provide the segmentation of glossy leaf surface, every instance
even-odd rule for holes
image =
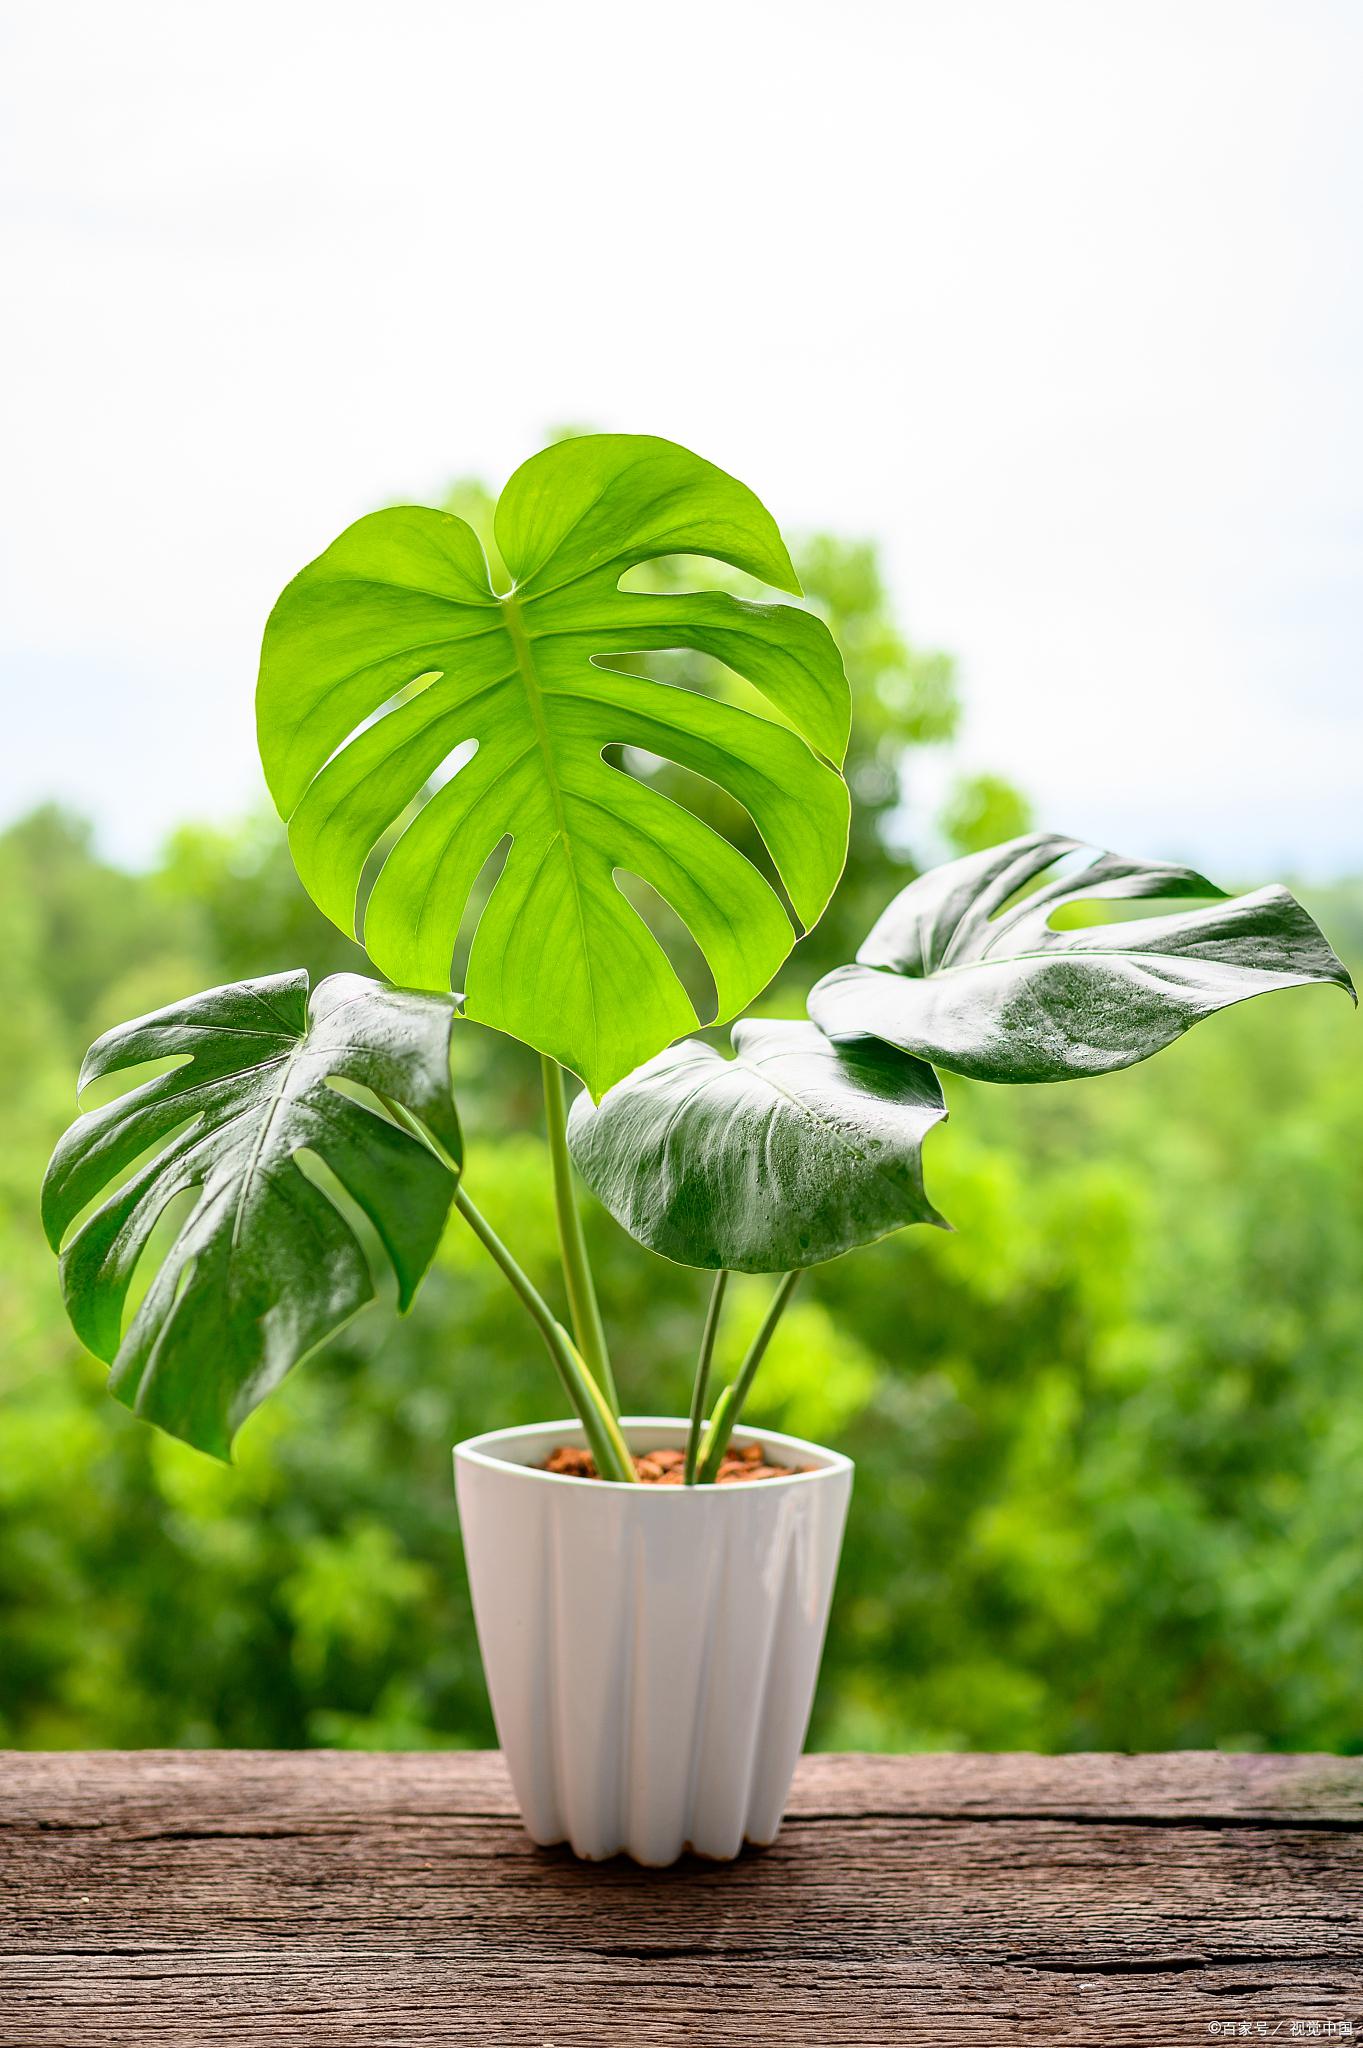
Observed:
[[[1150,1057],[1207,1015],[1261,993],[1317,981],[1353,990],[1348,974],[1309,915],[1286,890],[1275,885],[1232,899],[1192,869],[1085,850],[1081,841],[1034,833],[930,871],[903,890],[877,922],[852,966],[835,970],[810,992],[809,1015],[842,1042],[871,1036],[949,1070],[996,1082],[1048,1082],[1107,1072]],[[1057,930],[1050,920],[1067,906],[1129,898],[1218,898],[1197,908]],[[1088,858],[1049,876],[1058,861],[1088,851]]]
[[[840,1049],[809,1023],[743,1020],[732,1031],[736,1057],[728,1059],[702,1041],[689,1040],[661,1054],[609,1091],[597,1107],[580,1094],[568,1120],[574,1160],[588,1183],[625,1229],[649,1248],[683,1265],[751,1272],[782,1271],[820,1263],[909,1223],[942,1221],[924,1191],[921,1151],[926,1134],[947,1112],[932,1068],[874,1042]]]
[[[310,993],[302,970],[217,988],[108,1031],[90,1048],[80,1087],[121,1070],[175,1057],[179,1064],[78,1118],[57,1146],[43,1186],[43,1220],[54,1249],[83,1210],[131,1166],[136,1170],[73,1234],[60,1261],[68,1314],[83,1343],[112,1366],[110,1390],[134,1411],[201,1449],[225,1458],[238,1425],[301,1357],[342,1326],[375,1292],[368,1258],[340,1208],[307,1177],[295,1155],[306,1153],[323,1162],[373,1224],[397,1277],[400,1307],[408,1306],[438,1243],[456,1180],[425,1142],[331,1082],[370,1092],[412,1113],[457,1166],[462,1141],[448,1081],[452,1000],[396,992],[356,975],[334,975]],[[167,1203],[191,1189],[196,1198],[123,1335],[123,1310],[133,1272]]]
[[[738,849],[694,814],[604,758],[606,749],[628,747],[677,763],[725,789],[753,818],[803,928],[817,921],[842,870],[849,806],[840,773],[851,709],[840,657],[826,627],[808,612],[707,591],[652,595],[618,588],[629,568],[668,554],[710,555],[785,591],[799,587],[772,518],[744,485],[675,444],[649,437],[606,435],[566,440],[531,459],[510,480],[497,507],[494,532],[514,588],[496,593],[479,540],[464,520],[421,507],[381,511],[357,522],[287,587],[267,626],[257,699],[261,757],[303,881],[325,913],[349,932],[370,853],[400,826],[364,909],[363,943],[383,971],[408,986],[445,989],[470,893],[491,856],[510,839],[510,851],[474,934],[465,980],[467,1015],[515,1035],[581,1074],[596,1094],[699,1020],[671,962],[621,888],[620,875],[638,876],[671,905],[697,942],[715,980],[720,1018],[731,1016],[772,976],[796,936],[777,892]],[[599,659],[665,649],[702,651],[749,680],[785,723],[686,688],[602,668]]]

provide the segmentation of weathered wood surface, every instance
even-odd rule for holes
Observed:
[[[0,1755],[0,2048],[236,2048],[401,2048],[450,2043],[532,2048],[689,2043],[832,2044],[1141,2043],[1363,2038],[1363,1761],[1312,1757],[807,1757],[780,1842],[731,1866],[584,1866],[525,1840],[496,1755],[151,1753]]]

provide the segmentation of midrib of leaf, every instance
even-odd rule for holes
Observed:
[[[1201,954],[1176,954],[1143,948],[1111,946],[1095,947],[1046,947],[999,954],[984,952],[971,960],[934,967],[922,974],[914,974],[902,969],[877,963],[858,963],[867,971],[885,974],[900,979],[928,981],[1026,962],[1062,960],[1077,957],[1089,957],[1114,961],[1159,961],[1173,959],[1190,960],[1204,966],[1218,965]]]
[[[362,1053],[372,1049],[365,1046],[329,1042],[320,1048],[311,1045],[307,1036],[299,1037],[290,1050],[282,1056],[280,1076],[243,1174],[241,1189],[234,1212],[230,1246],[234,1252],[239,1240],[243,1213],[270,1130],[287,1093],[295,1062],[302,1053],[322,1051],[328,1058],[338,1052]],[[332,1010],[327,1021],[331,1022],[339,1012],[362,998],[358,994],[347,998]],[[214,1127],[213,1135],[226,1126]]]
[[[865,1167],[895,1192],[899,1193],[899,1183],[879,1160],[862,1151],[833,1123],[818,1110],[772,1076],[764,1063],[760,1065],[748,1054],[737,1054],[731,1060],[716,1052],[718,1071],[703,1072],[693,1085],[691,1091],[671,1114],[663,1131],[661,1142],[665,1147],[678,1121],[695,1106],[698,1097],[713,1085],[722,1085],[737,1067],[752,1075],[760,1085],[785,1102],[803,1119],[855,1162]]]
[[[509,593],[500,599],[505,626],[515,655],[517,671],[526,695],[550,791],[558,833],[567,863],[579,929],[579,938],[591,1002],[594,1038],[596,1014],[591,955],[582,904],[582,891],[578,876],[554,758],[552,739],[545,714],[543,688],[536,671],[530,637],[526,630],[517,598]]]
[[[739,1055],[734,1063],[744,1066],[774,1093],[785,1100],[834,1145],[839,1147],[852,1159],[865,1167],[898,1193],[898,1183],[878,1160],[860,1149],[817,1109],[772,1077],[766,1065],[759,1066],[747,1056]]]
[[[235,1208],[229,1250],[234,1252],[239,1242],[243,1213],[264,1147],[274,1120],[284,1099],[295,1060],[306,1045],[306,1038],[300,1038],[289,1052],[283,1058],[279,1080],[244,1171],[241,1188]]]

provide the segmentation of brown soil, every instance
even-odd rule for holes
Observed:
[[[760,1444],[752,1444],[736,1449],[731,1447],[724,1455],[715,1483],[719,1485],[789,1476],[793,1472],[815,1469],[811,1467],[786,1467],[768,1463]],[[683,1485],[684,1452],[676,1447],[637,1453],[635,1460],[636,1475],[644,1484]],[[599,1476],[591,1453],[583,1447],[560,1446],[551,1453],[542,1470],[566,1476],[594,1479]]]

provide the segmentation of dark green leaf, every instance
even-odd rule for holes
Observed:
[[[370,1219],[396,1271],[400,1306],[408,1306],[437,1245],[456,1181],[423,1140],[331,1084],[333,1079],[400,1106],[419,1120],[457,1170],[462,1142],[448,1082],[452,1000],[396,992],[356,975],[334,975],[310,995],[303,970],[210,990],[103,1034],[84,1060],[81,1088],[103,1075],[175,1056],[181,1063],[77,1120],[57,1146],[43,1186],[43,1222],[55,1250],[81,1210],[153,1147],[158,1148],[78,1230],[62,1254],[63,1287],[72,1324],[88,1347],[112,1365],[111,1391],[139,1414],[206,1451],[226,1457],[236,1427],[295,1364],[374,1296],[370,1265],[347,1220],[300,1168],[295,1154],[319,1157]],[[126,1332],[121,1334],[125,1298],[140,1255],[168,1202],[188,1189],[198,1194]]]
[[[840,1042],[871,1036],[950,1070],[995,1082],[1049,1082],[1125,1068],[1160,1050],[1202,1018],[1257,994],[1311,982],[1332,982],[1353,993],[1348,974],[1309,915],[1284,888],[1273,886],[1233,899],[1191,869],[1097,853],[1012,900],[1063,858],[1084,852],[1082,841],[1035,833],[929,871],[901,892],[874,927],[853,965],[828,974],[810,993],[809,1015]],[[1222,899],[1197,909],[1057,931],[1050,920],[1064,907],[1095,901],[1148,897]]]
[[[526,462],[502,492],[494,527],[514,588],[498,595],[475,531],[460,518],[417,507],[382,511],[354,524],[285,590],[267,626],[257,702],[261,757],[304,883],[326,913],[349,932],[369,855],[395,824],[403,824],[364,909],[364,945],[391,978],[417,988],[448,988],[453,950],[475,879],[502,842],[513,845],[474,935],[466,976],[466,1012],[562,1060],[599,1092],[698,1020],[667,957],[621,889],[620,874],[638,875],[672,905],[710,963],[721,1018],[732,1016],[771,978],[796,936],[780,898],[744,856],[694,814],[603,758],[606,749],[626,745],[678,763],[726,789],[752,815],[803,927],[817,921],[842,870],[848,826],[847,792],[838,771],[848,736],[849,695],[836,645],[819,619],[790,606],[748,602],[718,591],[652,595],[618,589],[628,568],[665,554],[708,554],[783,590],[799,589],[775,522],[745,486],[677,445],[650,437],[609,435],[566,440]],[[665,649],[702,651],[748,679],[786,722],[778,723],[699,692],[623,674],[597,660]],[[409,809],[462,747],[464,760],[412,818]]]
[[[947,1114],[932,1068],[874,1042],[837,1048],[810,1023],[744,1020],[733,1028],[733,1060],[694,1039],[665,1051],[610,1090],[596,1108],[585,1094],[576,1099],[569,1120],[570,1149],[584,1178],[627,1231],[649,1248],[679,1263],[711,1269],[782,1271],[820,1263],[912,1222],[943,1222],[924,1193],[921,1150],[927,1131]]]

